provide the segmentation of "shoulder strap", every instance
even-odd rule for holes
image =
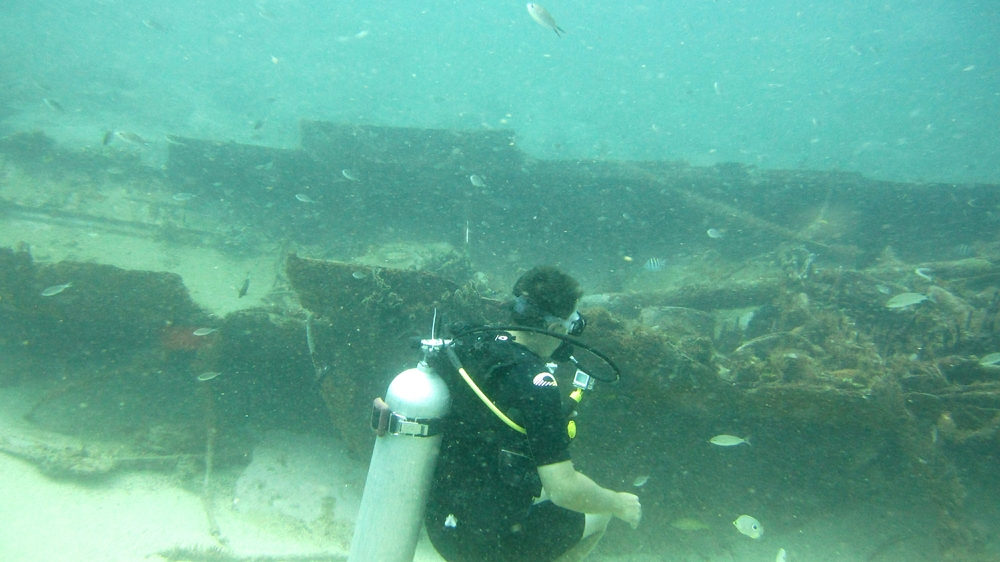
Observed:
[[[463,379],[484,404],[502,421],[509,427],[522,434],[526,434],[526,430],[508,417],[497,407],[493,401],[489,399],[472,379],[467,372],[459,359],[452,346],[445,346],[445,352],[454,367]]]

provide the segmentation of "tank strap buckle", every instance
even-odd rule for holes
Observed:
[[[430,424],[409,420],[403,416],[394,413],[390,425],[390,432],[394,434],[401,434],[422,437],[429,436],[431,427]]]
[[[427,437],[441,434],[441,420],[437,419],[417,418],[409,418],[392,411],[388,405],[381,398],[377,398],[374,403],[372,421],[372,428],[380,438],[386,434],[401,435],[406,435],[418,437]]]

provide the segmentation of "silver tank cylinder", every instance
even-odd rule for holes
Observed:
[[[418,436],[403,432],[390,433],[377,437],[368,473],[350,550],[348,562],[412,562],[419,537],[426,502],[429,492],[442,438],[440,434],[428,436]],[[394,413],[409,419],[441,419],[447,414],[450,406],[450,395],[447,385],[433,369],[422,362],[416,367],[398,374],[388,387],[385,401]]]

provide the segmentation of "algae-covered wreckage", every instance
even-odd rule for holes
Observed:
[[[131,467],[175,470],[183,478],[208,477],[214,465],[238,464],[251,446],[247,426],[335,432],[362,461],[371,453],[370,404],[398,373],[419,359],[408,339],[428,335],[434,309],[456,321],[493,322],[504,320],[503,293],[520,272],[538,263],[558,263],[579,277],[591,293],[581,306],[589,321],[584,339],[615,359],[625,375],[617,385],[601,385],[584,400],[575,460],[595,479],[624,489],[639,475],[651,476],[642,493],[646,514],[639,541],[611,534],[604,547],[625,554],[663,537],[673,519],[696,516],[719,529],[739,513],[752,512],[775,533],[792,533],[805,523],[878,496],[926,514],[934,532],[893,531],[871,560],[904,543],[932,539],[944,560],[995,560],[996,545],[976,514],[982,493],[1000,484],[995,469],[1000,448],[1000,361],[989,355],[1000,351],[1000,243],[995,234],[1000,193],[995,186],[895,184],[844,173],[765,171],[734,164],[702,168],[663,162],[537,161],[518,151],[510,132],[431,131],[304,122],[300,150],[282,150],[175,137],[165,169],[144,168],[132,152],[62,151],[41,135],[16,135],[1,142],[0,222],[114,233],[174,247],[258,256],[277,264],[273,282],[252,287],[253,305],[217,314],[209,303],[193,301],[179,275],[84,263],[50,248],[38,262],[25,244],[0,250],[0,345],[6,358],[0,381],[9,387],[37,377],[45,389],[27,413],[32,431],[0,435],[0,450],[35,462],[53,476],[92,476]],[[706,441],[718,433],[750,434],[753,446],[721,455]],[[911,305],[886,307],[892,296],[918,294]],[[48,296],[45,289],[69,283],[65,290]]]

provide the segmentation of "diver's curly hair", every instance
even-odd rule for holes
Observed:
[[[553,266],[537,266],[521,276],[513,287],[513,295],[517,299],[512,307],[511,318],[514,323],[524,326],[546,328],[546,316],[566,318],[574,311],[577,303],[583,295],[583,291],[579,284],[572,276]]]

